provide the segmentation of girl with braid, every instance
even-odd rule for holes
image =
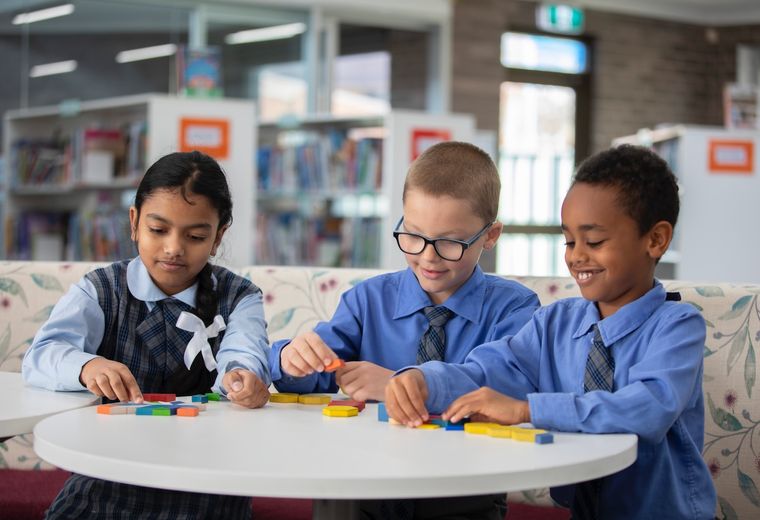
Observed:
[[[232,201],[224,173],[214,159],[199,152],[173,153],[160,159],[148,169],[137,190],[134,206],[130,210],[131,236],[137,247],[138,257],[90,272],[64,295],[34,339],[24,359],[21,372],[29,384],[59,391],[87,390],[111,400],[142,402],[142,392],[190,395],[215,391],[226,395],[233,403],[250,408],[262,407],[269,399],[268,345],[261,290],[247,280],[223,268],[209,264],[232,220]],[[71,476],[47,513],[47,518],[249,518],[252,512],[250,498],[151,489],[90,478],[77,474]],[[196,330],[217,331],[198,352],[187,347]]]

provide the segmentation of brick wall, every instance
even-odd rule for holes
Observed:
[[[698,124],[722,124],[721,92],[723,83],[735,77],[734,50],[737,43],[760,42],[760,26],[717,29],[718,42],[708,41],[708,27],[586,10],[586,33],[592,41],[594,75],[592,85],[591,144],[592,152],[607,147],[614,137],[634,133],[637,129],[667,122]],[[459,0],[454,3],[452,86],[452,110],[475,113],[480,128],[496,130],[498,126],[498,86],[507,76],[499,62],[499,39],[502,32],[509,29],[523,30],[535,27],[534,15],[535,3],[521,0]]]

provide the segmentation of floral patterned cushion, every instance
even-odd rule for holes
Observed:
[[[760,401],[752,398],[760,389],[755,389],[757,378],[756,348],[760,343],[760,285],[702,285],[681,281],[665,282],[667,290],[680,292],[683,300],[701,311],[706,321],[707,331],[703,384],[706,407],[704,457],[710,467],[719,496],[717,516],[728,519],[757,517],[760,512],[760,446]],[[329,319],[337,306],[341,293],[360,281],[382,272],[377,270],[252,266],[237,270],[258,285],[263,291],[270,341],[287,338],[311,329],[318,321]],[[48,316],[52,307],[65,290],[88,271],[103,264],[12,262],[0,263],[0,371],[18,371],[24,353],[39,326]],[[0,444],[0,467],[35,469],[50,468],[32,450],[31,434],[16,437]],[[579,294],[576,284],[568,278],[516,277],[515,279],[534,290],[544,304]],[[547,489],[510,493],[510,500],[551,505]]]

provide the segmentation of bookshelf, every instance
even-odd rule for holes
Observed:
[[[398,251],[391,232],[402,213],[402,194],[405,175],[412,159],[431,144],[440,140],[472,141],[475,135],[474,118],[468,115],[429,113],[397,110],[384,115],[362,118],[313,117],[258,125],[259,141],[257,156],[257,204],[255,264],[398,268],[405,266],[403,254]]]
[[[648,146],[666,160],[678,179],[680,199],[680,214],[671,248],[658,266],[658,277],[710,282],[760,282],[760,271],[757,267],[757,259],[760,254],[760,243],[751,237],[757,236],[757,224],[760,220],[760,142],[760,130],[732,130],[719,127],[688,125],[674,125],[651,130],[642,128],[637,134],[614,139],[613,144],[617,145],[625,143]]]
[[[255,188],[252,158],[255,152],[256,131],[253,105],[250,101],[187,99],[158,94],[145,94],[11,111],[4,116],[5,194],[1,212],[5,237],[3,245],[4,256],[9,259],[106,261],[134,256],[135,250],[129,238],[127,209],[132,202],[136,186],[148,166],[165,154],[183,149],[200,149],[216,156],[227,174],[234,201],[233,217],[235,222],[223,244],[220,261],[232,265],[248,265],[252,259],[254,205],[248,196]]]

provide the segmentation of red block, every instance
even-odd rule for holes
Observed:
[[[352,406],[358,408],[359,412],[363,411],[365,407],[365,402],[361,401],[351,400],[332,400],[327,406]]]
[[[152,393],[143,394],[144,401],[149,402],[162,401],[167,402],[171,402],[176,400],[176,394]]]
[[[333,372],[340,368],[344,367],[346,362],[340,359],[337,359],[325,366],[325,372]]]

